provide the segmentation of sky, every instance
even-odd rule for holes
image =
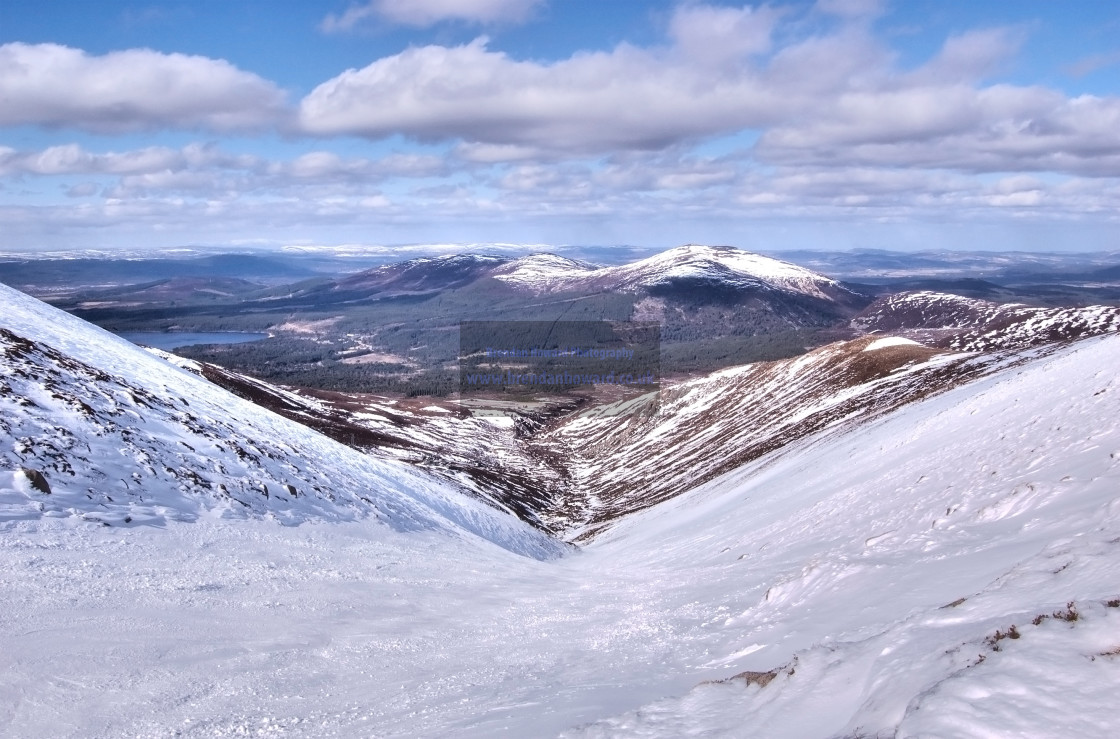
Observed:
[[[749,4],[659,0],[174,0],[164,1],[0,0],[0,251],[226,246],[463,244],[630,245],[728,244],[750,249],[1120,250],[1120,3],[1104,1],[982,3],[953,0],[826,0]]]

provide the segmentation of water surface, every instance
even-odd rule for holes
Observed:
[[[230,344],[251,342],[267,338],[268,334],[247,332],[119,332],[118,335],[134,343],[168,351],[187,346],[202,344]]]

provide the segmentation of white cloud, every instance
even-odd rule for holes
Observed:
[[[741,61],[745,56],[761,54],[770,50],[773,29],[783,12],[770,6],[753,9],[748,6],[740,8],[705,5],[684,5],[677,9],[670,22],[669,33],[675,47],[688,62],[719,65]]]
[[[574,153],[605,152],[620,148],[660,148],[680,140],[758,125],[773,118],[784,107],[782,91],[763,88],[753,74],[714,77],[706,64],[676,64],[667,55],[623,45],[610,52],[580,54],[551,64],[515,60],[503,53],[489,50],[483,38],[463,46],[412,48],[358,70],[349,70],[316,88],[300,103],[299,122],[305,132],[318,135],[356,135],[378,138],[400,133],[422,140],[460,139],[472,143]]]
[[[421,28],[425,28],[444,21],[460,21],[478,24],[518,24],[527,21],[535,10],[543,4],[543,0],[371,0],[364,4],[352,5],[342,14],[328,14],[319,27],[327,33],[349,31],[370,19],[378,19],[391,24]]]
[[[94,56],[74,48],[53,44],[8,43],[0,47],[0,125],[31,125],[69,127],[104,133],[113,133],[162,128],[204,128],[223,131],[276,126],[285,109],[284,95],[274,84],[221,60],[180,54],[165,54],[147,49],[135,49]]]
[[[464,161],[482,164],[491,164],[503,162],[534,161],[548,160],[548,154],[544,150],[534,147],[511,144],[493,144],[470,142],[462,142],[455,147],[454,152],[455,156]]]
[[[537,162],[626,151],[661,150],[680,144],[752,129],[761,135],[754,155],[768,163],[948,168],[976,171],[1045,170],[1111,177],[1120,151],[1117,98],[1070,98],[1055,89],[984,83],[1020,50],[1021,30],[1000,28],[971,31],[947,39],[937,54],[915,69],[899,69],[896,56],[863,24],[844,24],[830,33],[805,37],[776,32],[788,9],[713,6],[691,3],[679,6],[668,23],[670,46],[639,48],[622,43],[611,51],[583,53],[549,63],[520,60],[490,49],[484,37],[464,46],[414,48],[344,73],[314,89],[299,105],[299,127],[315,136],[356,135],[375,139],[400,134],[424,141],[454,140],[461,159],[478,163]],[[831,0],[817,9],[849,17],[879,13],[879,3]]]
[[[978,80],[996,71],[1018,51],[1024,40],[1022,33],[1012,29],[996,28],[967,32],[950,38],[943,44],[940,53],[911,76],[910,83],[960,83]]]
[[[214,144],[190,144],[180,149],[164,147],[147,147],[128,151],[97,153],[89,151],[77,144],[73,143],[49,147],[41,151],[22,152],[8,147],[0,147],[0,177],[27,175],[140,175],[190,169],[260,170],[264,162],[257,157],[249,155],[233,155],[223,152]]]
[[[1070,99],[1052,90],[999,85],[977,90],[964,86],[919,88],[841,96],[832,110],[812,121],[799,121],[774,127],[761,137],[755,153],[769,163],[827,166],[843,163],[865,166],[937,168],[973,172],[1051,171],[1089,176],[1120,177],[1120,99],[1085,96]]]
[[[77,175],[99,178],[101,186],[88,182],[68,188],[67,194],[77,197],[88,197],[103,191],[107,198],[124,199],[186,193],[194,197],[209,197],[227,200],[245,196],[267,194],[274,196],[295,194],[321,197],[330,194],[361,195],[388,179],[404,180],[444,176],[453,171],[452,165],[469,166],[454,159],[420,154],[402,153],[390,154],[377,159],[346,157],[324,150],[311,151],[289,160],[268,161],[257,156],[229,154],[215,145],[195,143],[181,148],[149,147],[130,151],[95,153],[75,144],[54,146],[40,151],[23,152],[7,147],[0,147],[0,177],[26,180],[28,176],[64,177]]]
[[[85,174],[135,174],[185,166],[186,160],[183,152],[163,147],[152,147],[121,153],[94,154],[74,143],[49,147],[39,152],[22,153],[12,149],[0,150],[0,177],[17,174],[54,175]]]

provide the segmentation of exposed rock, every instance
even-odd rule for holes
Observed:
[[[51,489],[49,484],[44,475],[39,470],[28,468],[21,468],[21,471],[28,480],[31,486],[36,490],[45,494],[51,494]]]

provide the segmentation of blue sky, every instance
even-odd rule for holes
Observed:
[[[833,0],[753,5],[683,1],[444,0],[85,2],[0,0],[0,251],[219,245],[238,246],[461,243],[620,244],[667,247],[687,242],[732,244],[750,249],[835,248],[1090,250],[1120,248],[1120,3]]]

